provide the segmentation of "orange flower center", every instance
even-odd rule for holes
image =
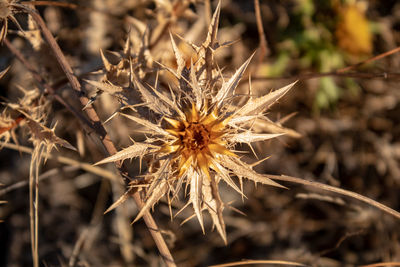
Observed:
[[[210,139],[210,133],[206,126],[197,122],[193,122],[185,129],[185,133],[181,141],[185,147],[189,150],[191,150],[196,154],[208,146]]]

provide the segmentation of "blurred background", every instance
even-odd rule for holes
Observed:
[[[247,77],[251,76],[252,94],[261,95],[297,80],[295,87],[268,112],[267,117],[294,131],[283,137],[254,145],[254,150],[259,159],[271,157],[255,168],[261,173],[290,175],[350,190],[373,199],[396,210],[400,210],[400,71],[400,55],[393,52],[400,46],[400,3],[394,0],[380,1],[333,0],[315,1],[307,0],[259,1],[261,19],[258,23],[255,8],[258,1],[245,1],[222,0],[219,36],[220,43],[235,41],[231,45],[218,51],[217,61],[226,74],[233,73],[253,52],[258,50],[239,88],[243,94],[249,90]],[[248,259],[288,260],[313,266],[352,266],[382,262],[400,262],[400,224],[398,219],[356,200],[294,184],[285,183],[289,190],[257,185],[245,183],[246,200],[222,185],[221,197],[246,215],[227,209],[223,210],[227,226],[228,246],[224,245],[217,232],[212,230],[211,220],[207,222],[204,236],[196,219],[180,225],[193,212],[188,208],[171,221],[166,199],[156,206],[153,215],[163,233],[178,266],[204,266]],[[56,134],[76,147],[79,153],[60,148],[52,153],[89,165],[85,168],[53,157],[41,167],[39,197],[39,254],[42,266],[163,266],[163,262],[143,221],[130,225],[138,210],[131,199],[109,214],[102,214],[124,191],[124,186],[112,174],[117,172],[112,166],[103,166],[111,175],[96,175],[88,168],[106,156],[99,142],[84,130],[77,119],[57,102],[51,100],[51,109],[46,120],[49,127],[57,123]],[[115,76],[107,78],[118,84],[124,84],[124,46],[128,35],[132,43],[132,53],[137,53],[143,45],[144,36],[148,34],[148,47],[153,59],[171,67],[175,65],[169,39],[169,31],[199,45],[203,42],[216,1],[153,1],[92,0],[88,1],[38,1],[37,7],[80,79],[101,79],[103,66],[100,49],[115,67]],[[31,155],[14,149],[4,148],[0,152],[0,200],[5,201],[0,207],[0,266],[31,266],[28,180]],[[15,17],[25,32],[21,33],[13,22],[9,21],[7,37],[10,43],[22,53],[57,90],[57,94],[80,110],[79,103],[34,23],[25,14],[19,13]],[[33,90],[37,85],[26,69],[3,43],[0,47],[0,71],[10,66],[9,72],[0,80],[1,101],[16,102],[23,96],[18,88]],[[120,149],[143,137],[130,122],[117,117],[104,126]],[[96,100],[94,106],[104,121],[118,109],[119,102],[107,94],[99,94],[92,85],[85,84],[86,94]],[[32,148],[27,131],[22,127],[15,127],[14,133],[19,145]],[[188,58],[195,57],[182,41],[178,46]],[[129,163],[132,173],[139,174],[139,161]],[[256,158],[251,152],[244,155],[246,162],[256,162]],[[173,83],[172,78],[165,74],[161,77],[164,83]],[[175,203],[175,214],[184,203]],[[240,150],[250,151],[249,147],[241,145]],[[379,55],[378,59],[368,60]]]

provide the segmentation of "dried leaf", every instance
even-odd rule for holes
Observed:
[[[203,234],[205,233],[202,214],[201,207],[202,197],[201,193],[202,191],[203,177],[196,171],[191,168],[189,173],[188,176],[190,180],[189,182],[190,184],[190,199],[189,201],[191,202],[197,218],[199,222],[203,232]]]
[[[7,72],[10,68],[10,66],[8,67],[2,71],[0,73],[0,79],[4,78],[3,77]]]
[[[224,156],[222,161],[221,162],[222,165],[227,168],[231,170],[236,176],[245,178],[253,181],[256,183],[260,183],[264,184],[278,187],[285,188],[287,188],[275,182],[264,175],[262,175],[254,171],[251,167],[247,166],[243,162],[236,158],[232,158],[227,156]]]
[[[120,151],[115,154],[96,163],[93,165],[98,165],[128,159],[130,159],[138,157],[143,157],[145,154],[150,153],[154,150],[159,149],[158,147],[150,144],[145,143],[135,142],[133,145]]]
[[[113,203],[104,213],[105,214],[111,211],[116,208],[122,204],[130,197],[131,193],[131,191],[129,190],[124,193],[124,194],[120,196],[118,200]]]
[[[223,102],[223,101],[228,95],[230,96],[236,88],[244,73],[251,60],[255,53],[253,53],[250,57],[235,73],[230,79],[228,82],[224,83],[222,87],[218,92],[218,93],[215,98],[215,101],[219,107]]]
[[[222,238],[225,244],[227,244],[227,240],[225,227],[225,223],[222,216],[223,204],[219,197],[215,198],[216,195],[218,195],[218,190],[216,186],[216,192],[213,192],[211,181],[207,179],[203,179],[202,193],[205,206],[211,216],[213,223],[217,229],[218,232]]]
[[[256,134],[249,131],[247,131],[245,132],[236,134],[229,137],[232,142],[246,143],[248,144],[254,142],[260,141],[264,141],[270,139],[275,138],[284,134]]]
[[[167,193],[168,188],[168,184],[166,179],[161,179],[160,182],[154,189],[151,193],[149,197],[145,200],[145,203],[136,217],[132,223],[136,222],[137,221],[156,203]]]
[[[143,119],[130,115],[125,114],[123,113],[119,113],[123,116],[144,126],[158,134],[164,135],[169,135],[169,133],[164,130],[160,127],[154,124],[147,120]]]
[[[238,112],[241,116],[252,115],[251,113],[257,113],[261,110],[265,110],[266,109],[278,100],[284,95],[294,86],[297,81],[293,83],[274,91],[264,96],[256,98],[249,99],[249,100]]]
[[[170,115],[171,113],[169,109],[160,101],[160,98],[153,95],[151,91],[149,91],[137,78],[134,82],[136,86],[142,97],[143,101],[147,106],[147,107],[156,112],[160,114],[166,115]]]

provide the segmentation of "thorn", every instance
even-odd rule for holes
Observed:
[[[111,64],[105,56],[102,49],[100,49],[100,52],[103,63],[105,68],[108,72],[111,71],[112,64]]]

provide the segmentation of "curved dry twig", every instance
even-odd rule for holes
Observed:
[[[267,77],[252,77],[252,81],[277,80],[294,80],[292,79],[301,80],[305,80],[326,77],[330,76],[345,77],[355,78],[370,79],[400,79],[400,72],[381,72],[377,73],[359,72],[348,72],[361,66],[394,54],[400,52],[400,46],[380,54],[372,57],[360,62],[343,68],[328,72],[320,73],[308,73],[302,74],[295,76]],[[242,82],[246,80],[247,79],[243,79]]]
[[[382,263],[378,263],[365,265],[359,266],[362,267],[381,267],[396,266],[400,266],[400,262],[380,262]]]
[[[233,266],[250,265],[255,264],[272,265],[276,265],[295,266],[308,266],[301,263],[292,262],[290,261],[270,260],[241,260],[243,261],[239,261],[222,264],[212,265],[208,267],[229,267]]]
[[[273,180],[290,182],[303,185],[312,187],[332,192],[356,199],[363,202],[375,207],[399,219],[400,219],[400,212],[392,209],[374,200],[357,193],[336,187],[317,182],[310,181],[303,179],[295,177],[283,175],[280,176],[276,175],[267,175],[267,177]]]

